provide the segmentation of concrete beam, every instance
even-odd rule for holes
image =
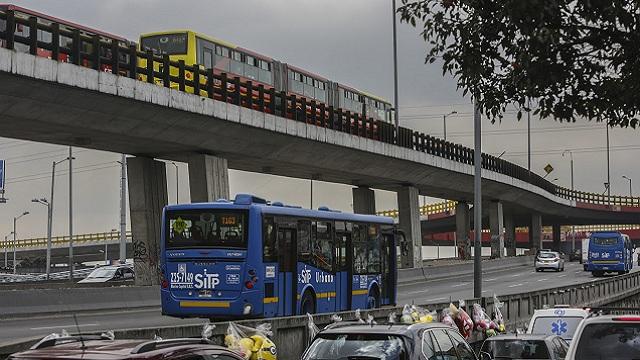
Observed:
[[[361,186],[352,189],[353,203],[353,209],[354,213],[361,214],[370,214],[372,215],[376,213],[375,198],[375,194],[373,190],[367,187]]]
[[[504,256],[504,224],[503,207],[501,202],[496,201],[492,201],[489,206],[490,233],[491,235],[491,258],[500,258]]]
[[[471,244],[469,235],[470,233],[470,213],[468,204],[465,202],[457,202],[455,210],[455,216],[456,230],[455,234],[456,238],[456,243],[458,251],[458,256],[462,259],[471,260]]]
[[[529,233],[530,249],[534,252],[542,248],[542,218],[541,214],[537,213],[531,213],[531,224],[529,228]]]
[[[516,250],[517,246],[516,241],[516,228],[514,218],[511,213],[504,213],[504,224],[505,232],[504,236],[505,240],[505,246],[507,250],[507,256],[511,257],[516,256]]]
[[[403,231],[406,243],[401,244],[401,263],[403,268],[409,268],[422,267],[422,242],[419,207],[419,197],[418,188],[411,186],[402,186],[397,193],[399,216],[399,228]]]
[[[152,285],[159,284],[159,261],[162,213],[163,207],[168,204],[166,170],[165,163],[144,157],[134,157],[128,159],[127,164],[131,224],[133,243],[133,257],[136,276],[136,285]]]
[[[227,159],[205,154],[198,154],[190,156],[188,161],[191,202],[212,202],[221,198],[230,199],[229,183],[228,164]]]
[[[561,225],[557,224],[553,224],[552,227],[552,238],[553,242],[552,249],[556,251],[560,251],[561,231]]]

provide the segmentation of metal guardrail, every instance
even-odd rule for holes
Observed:
[[[33,282],[38,281],[43,281],[47,280],[46,274],[6,274],[0,273],[0,284],[13,283]],[[91,268],[88,268],[86,269],[78,269],[74,270],[73,275],[74,279],[79,279],[84,278],[95,269]],[[50,274],[50,280],[61,280],[69,278],[69,271],[63,271],[61,272],[55,272]]]
[[[116,241],[120,239],[120,232],[102,232],[100,233],[79,234],[73,236],[73,240],[74,244],[92,242],[99,242]],[[37,248],[46,247],[47,243],[47,237],[43,238],[37,238],[16,240],[16,248]],[[70,237],[68,236],[59,236],[55,237],[52,237],[52,246],[63,245],[68,245]],[[6,248],[13,248],[13,243],[9,240],[5,245],[5,241],[0,241],[0,248],[4,248],[6,244]],[[126,234],[126,238],[128,242],[132,241],[132,234],[130,230]]]
[[[51,52],[51,58],[58,59],[61,54],[73,64],[92,68],[99,71],[109,71],[115,74],[167,87],[275,115],[415,150],[468,165],[473,165],[474,153],[473,149],[403,127],[395,128],[392,124],[333,107],[320,102],[280,91],[224,73],[216,74],[213,69],[205,69],[200,65],[186,65],[184,61],[171,61],[168,55],[157,55],[150,51],[145,52],[139,51],[134,43],[126,45],[119,41],[113,41],[99,35],[88,36],[79,30],[61,26],[55,22],[39,23],[35,17],[26,18],[16,17],[12,10],[0,12],[0,19],[6,21],[6,28],[0,35],[4,47],[14,50],[16,44],[26,45],[30,54],[37,55],[40,48]],[[520,166],[488,154],[482,154],[482,168],[521,180],[563,198],[591,204],[617,206],[640,207],[640,197],[610,196],[562,188]],[[27,37],[16,33],[17,26],[29,29]],[[46,32],[51,41],[43,41],[39,35]]]

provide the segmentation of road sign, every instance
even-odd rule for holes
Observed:
[[[0,160],[0,193],[2,193],[4,192],[5,182],[5,160]]]
[[[551,173],[554,169],[551,164],[547,164],[544,168],[544,169],[547,174]]]

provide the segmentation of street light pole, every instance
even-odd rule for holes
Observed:
[[[52,228],[52,203],[45,198],[39,199],[32,199],[32,202],[41,204],[47,207],[47,242],[46,265],[46,278],[48,281],[50,277],[51,257],[51,250]],[[53,195],[53,183],[52,186],[52,191],[51,195]],[[55,166],[54,169],[55,172]]]
[[[24,216],[28,215],[29,213],[27,210],[20,215],[16,217],[13,218],[13,274],[16,274],[16,240],[17,242],[16,235],[16,226],[17,220]]]
[[[571,150],[564,150],[562,153],[563,158],[565,155],[565,153],[569,153],[570,157],[570,165],[571,183],[571,187],[572,193],[574,190],[574,164],[573,155]],[[575,250],[575,225],[572,225],[572,254]]]
[[[448,114],[444,114],[443,117],[443,124],[444,138],[445,142],[447,138],[447,133],[446,120],[447,116],[455,114],[457,114],[457,111],[453,111]]]
[[[14,233],[12,232],[7,235],[5,235],[4,248],[4,267],[7,268],[8,268],[8,245],[7,247],[8,241],[8,237],[12,235]]]
[[[610,174],[610,150],[609,129],[609,124],[607,120],[606,125],[606,144],[607,164],[607,192],[608,196],[611,196],[610,187],[611,189]]]
[[[73,257],[73,208],[72,185],[73,163],[72,148],[70,145],[69,150],[69,158],[68,156],[69,164],[69,280],[73,281],[74,262]]]
[[[477,95],[474,98],[474,183],[474,298],[482,298],[482,247],[481,240],[482,232],[481,175],[482,168],[481,126],[481,117]]]
[[[529,178],[531,174],[531,132],[530,113],[531,109],[530,104],[530,98],[528,98],[527,103],[528,108],[527,115],[527,144],[528,148],[527,155],[527,159]]]
[[[398,86],[398,75],[397,52],[397,37],[396,24],[397,20],[396,11],[396,0],[392,0],[392,5],[393,9],[392,13],[393,19],[393,55],[394,77],[394,103],[395,107],[394,112],[396,132],[398,131],[399,127],[399,121]]]
[[[171,164],[174,165],[176,172],[176,204],[180,203],[179,202],[179,173],[177,164],[175,162],[171,161]]]
[[[119,260],[121,264],[126,263],[126,190],[127,192],[126,184],[127,180],[126,165],[126,155],[122,153],[121,164],[121,172],[120,195],[120,231]]]
[[[629,197],[631,197],[633,196],[632,187],[632,180],[631,178],[624,175],[621,177],[627,180],[628,180],[629,184]]]

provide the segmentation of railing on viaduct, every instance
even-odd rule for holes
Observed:
[[[112,41],[98,35],[88,37],[78,29],[71,30],[56,23],[46,24],[40,23],[33,17],[27,19],[16,17],[13,11],[0,12],[0,20],[4,20],[6,27],[0,34],[0,44],[9,49],[15,49],[15,44],[22,44],[32,55],[38,55],[40,49],[50,52],[50,58],[59,60],[62,53],[64,60],[75,64],[177,89],[263,112],[383,142],[400,146],[469,165],[474,164],[474,150],[470,148],[403,127],[395,128],[392,124],[333,107],[317,101],[273,89],[223,73],[219,74],[198,65],[194,66],[186,65],[184,61],[171,61],[168,55],[157,55],[150,51],[141,52],[134,43],[125,46],[121,41]],[[610,196],[567,189],[556,185],[518,165],[488,154],[482,154],[482,168],[521,180],[563,198],[592,204],[640,207],[640,197]],[[15,31],[18,26],[29,29],[28,36],[22,36]],[[38,33],[46,33],[48,41],[43,41],[44,35],[39,38]]]
[[[117,242],[120,238],[120,233],[116,231],[114,232],[104,232],[73,235],[73,242],[77,245],[89,243],[106,242]],[[46,247],[47,243],[47,238],[42,238],[20,239],[16,240],[16,248],[23,249],[28,249],[33,248],[38,249]],[[70,237],[68,236],[57,236],[52,238],[52,247],[68,246]],[[9,239],[5,244],[4,240],[0,240],[0,249],[8,248],[12,249],[14,244]],[[132,241],[132,232],[127,230],[126,235],[127,243]]]

